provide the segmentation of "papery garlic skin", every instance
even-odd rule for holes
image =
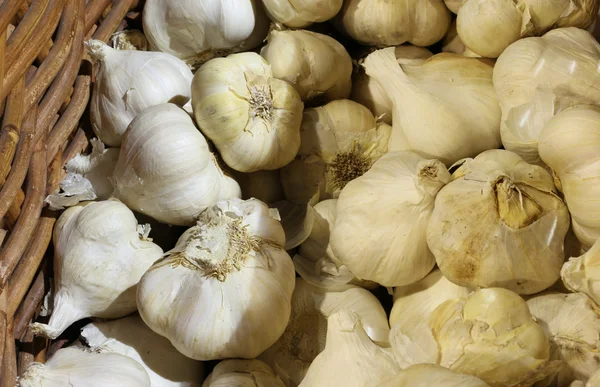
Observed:
[[[73,323],[86,317],[96,317],[110,319],[126,316],[136,310],[136,286],[146,270],[163,255],[162,249],[140,234],[139,226],[133,212],[116,199],[98,202],[87,202],[68,209],[60,216],[54,229],[53,239],[54,245],[54,308],[48,324],[34,323],[31,327],[32,332],[53,339],[57,337]]]
[[[543,293],[530,298],[527,303],[532,314],[543,328],[550,340],[550,347],[551,359],[564,361],[564,365],[555,377],[549,377],[543,385],[552,385],[553,379],[560,386],[566,385],[575,380],[587,381],[599,367],[600,357],[600,318],[594,310],[593,303],[589,298],[582,294]]]
[[[592,246],[600,236],[600,169],[600,165],[597,160],[600,149],[600,108],[595,106],[581,105],[559,113],[551,119],[541,132],[539,140],[539,153],[541,158],[554,171],[559,189],[563,192],[572,220],[573,232],[586,248]]]
[[[398,330],[390,335],[390,341],[399,363],[408,365],[425,363],[441,365],[453,371],[476,376],[491,386],[530,385],[558,371],[562,362],[549,361],[550,351],[550,344],[542,328],[532,316],[525,301],[515,293],[503,288],[479,289],[466,297],[449,300],[438,306],[419,332]]]
[[[181,0],[174,2],[170,0],[149,0],[145,2],[143,13],[143,23],[144,31],[152,49],[168,53],[184,60],[194,67],[215,56],[226,52],[250,50],[260,45],[268,32],[269,23],[261,2],[257,0],[239,0],[235,1],[207,0],[200,2],[193,0]]]
[[[427,242],[443,275],[456,284],[468,287],[503,287],[520,294],[533,294],[548,288],[559,278],[561,265],[564,261],[564,239],[569,227],[569,217],[567,208],[556,192],[551,175],[541,167],[528,164],[516,154],[503,150],[489,150],[472,159],[468,159],[453,175],[453,180],[441,189],[435,200],[435,205],[427,230]]]
[[[359,316],[350,310],[342,309],[329,317],[325,350],[318,355],[310,366],[300,386],[301,387],[342,386],[349,387],[360,387],[376,385],[380,382],[389,379],[401,370],[396,363],[392,351],[388,348],[381,347],[371,341],[363,328],[363,324]]]
[[[341,10],[335,19],[336,26],[355,40],[363,44],[379,46],[386,46],[397,45],[409,42],[418,46],[429,46],[442,39],[451,22],[451,14],[444,4],[442,0],[419,0],[399,1],[377,0],[349,0],[344,2]]]
[[[112,47],[118,50],[131,50],[148,51],[148,42],[145,36],[142,31],[133,29],[119,31],[113,34],[111,38]]]
[[[126,50],[116,50],[97,40],[89,40],[87,44],[90,55],[98,66],[90,106],[90,116],[92,128],[100,140],[108,145],[117,147],[121,145],[123,135],[129,124],[139,113],[152,106],[169,102],[182,106],[192,97],[190,87],[193,75],[189,68],[180,60],[170,55],[163,53]]]
[[[591,34],[579,28],[561,28],[550,31],[541,37],[532,37],[520,40],[509,46],[498,59],[494,68],[493,81],[502,112],[501,130],[502,142],[505,148],[518,154],[529,163],[542,164],[538,151],[538,139],[543,128],[554,115],[571,106],[582,104],[600,105],[600,46]]]
[[[137,295],[137,303],[140,314],[146,324],[157,333],[167,338],[184,355],[197,360],[211,360],[225,358],[254,358],[275,342],[285,330],[290,314],[295,273],[291,259],[283,248],[285,237],[282,227],[266,205],[255,199],[247,200],[234,199],[220,202],[200,214],[197,225],[189,229],[182,235],[174,248],[166,254],[165,258],[151,267],[141,279]]]
[[[258,360],[233,360],[224,360],[217,364],[213,371],[205,381],[202,387],[228,387],[232,386],[241,387],[285,387],[285,385],[281,380],[268,365]]]
[[[433,255],[428,249],[425,235],[428,221],[433,208],[435,195],[450,178],[447,168],[438,160],[427,160],[411,152],[394,152],[386,154],[377,161],[367,173],[347,184],[338,200],[336,221],[331,233],[330,243],[333,253],[344,264],[360,279],[373,281],[385,286],[401,286],[415,282],[425,277],[435,264]]]
[[[429,364],[417,364],[404,369],[391,379],[385,382],[378,384],[377,387],[428,387],[432,386],[443,387],[488,387],[488,385],[479,378],[469,375],[454,372],[440,366]]]
[[[387,94],[393,105],[393,129],[394,135],[403,137],[404,146],[401,150],[409,149],[418,153],[424,158],[437,158],[448,166],[464,157],[472,157],[485,150],[498,148],[500,144],[500,119],[501,113],[492,82],[492,67],[480,60],[447,53],[438,54],[419,64],[397,64],[393,48],[386,48],[372,53],[365,59],[364,64],[367,75],[374,79]]]
[[[22,375],[17,380],[17,387],[57,387],[72,386],[77,387],[81,386],[100,387],[114,386],[131,387],[150,387],[151,383],[148,375],[144,368],[137,362],[129,357],[114,353],[100,353],[90,352],[75,348],[61,348],[44,364],[35,362],[30,364]]]
[[[561,277],[563,282],[568,289],[574,292],[583,293],[596,303],[596,308],[600,309],[600,242],[596,241],[590,249],[580,257],[573,257],[563,264],[561,271]]]
[[[597,371],[590,377],[585,385],[585,387],[595,387],[599,385],[600,381],[600,369]]]
[[[344,0],[263,0],[264,5],[267,13],[273,21],[282,23],[288,27],[297,28],[309,26],[310,24],[324,22],[332,18],[338,13],[342,6]]]
[[[305,30],[288,30],[282,31],[272,30],[269,35],[267,44],[261,50],[261,54],[270,65],[275,77],[287,81],[295,87],[303,101],[319,97],[330,101],[349,97],[351,91],[352,59],[342,44],[329,36]]]
[[[214,142],[226,164],[239,172],[254,172],[260,170],[274,170],[282,167],[293,159],[300,145],[300,136],[299,132],[302,116],[303,104],[296,90],[289,83],[273,77],[272,67],[257,53],[247,52],[210,60],[196,72],[192,85],[192,105],[195,119],[201,131]]]
[[[298,386],[302,381],[309,367],[317,355],[325,349],[325,339],[328,327],[328,318],[340,310],[349,310],[356,314],[360,321],[365,332],[373,342],[384,346],[388,345],[389,328],[385,311],[375,296],[367,290],[354,286],[340,292],[327,291],[316,287],[297,277],[292,303],[292,310],[289,324],[284,333],[275,344],[260,355],[259,359],[265,361],[281,378],[287,386]]]
[[[142,365],[148,374],[153,387],[200,387],[203,380],[203,363],[187,358],[176,350],[169,341],[153,332],[142,320],[138,313],[118,320],[91,323],[82,328],[81,337],[92,351],[100,353],[115,353],[129,357]]]
[[[162,104],[147,109],[135,118],[124,137],[118,161],[113,175],[114,195],[134,210],[150,216],[159,221],[174,225],[192,225],[199,213],[218,201],[241,196],[240,188],[233,179],[223,174],[208,146],[207,142],[195,126],[187,113],[173,104]]]

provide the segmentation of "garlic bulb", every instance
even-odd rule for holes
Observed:
[[[409,326],[397,330],[390,335],[390,341],[399,364],[411,365],[425,363],[436,364],[457,372],[477,376],[492,387],[528,385],[555,373],[563,363],[559,361],[549,361],[550,345],[544,331],[531,314],[525,301],[515,293],[501,288],[480,289],[463,298],[457,298],[446,301],[437,307],[421,330],[417,332]]]
[[[303,202],[317,193],[319,194],[319,200],[338,197],[341,191],[347,183],[362,175],[387,151],[391,130],[389,125],[377,125],[375,118],[367,108],[353,101],[344,99],[331,102],[321,107],[304,110],[300,133],[301,143],[298,155],[300,159],[281,170],[281,178],[285,197],[295,202]],[[306,185],[307,179],[312,177],[313,181]]]
[[[285,385],[277,375],[264,363],[258,360],[225,360],[217,364],[213,371],[205,381],[202,387],[229,387],[233,386],[238,387],[285,387]]]
[[[385,91],[381,88],[377,82],[367,75],[364,71],[359,69],[352,82],[352,92],[350,98],[366,107],[372,112],[374,116],[379,118],[384,122],[391,125],[392,121],[392,103]],[[406,44],[395,47],[395,55],[398,63],[404,64],[407,63],[420,63],[434,55],[430,51],[425,48]]]
[[[344,46],[329,36],[313,32],[301,30],[290,30],[282,31],[272,30],[269,35],[267,45],[261,49],[261,54],[270,65],[275,77],[287,81],[295,87],[303,101],[321,97],[331,101],[349,97],[351,90],[352,61]]]
[[[334,17],[339,12],[344,0],[263,0],[264,5],[267,13],[273,21],[282,23],[287,26],[295,28],[305,27],[313,23],[324,22]]]
[[[133,29],[119,31],[113,34],[111,38],[112,47],[118,50],[131,50],[148,51],[148,42],[145,36],[142,31]]]
[[[451,14],[441,0],[416,0],[400,1],[378,0],[346,0],[335,20],[337,27],[358,42],[369,45],[384,46],[398,45],[408,42],[418,46],[429,46],[442,39],[451,22]]]
[[[544,0],[465,0],[457,13],[457,27],[459,35],[467,47],[474,52],[484,57],[496,58],[512,43],[523,37],[542,34],[552,28],[561,27],[573,27],[586,28],[592,23],[596,16],[599,4],[597,0],[583,0],[579,1],[567,0],[548,1]]]
[[[493,80],[502,112],[501,136],[504,147],[518,154],[530,163],[542,164],[538,152],[538,139],[542,130],[549,120],[557,113],[572,105],[583,104],[600,105],[600,45],[589,33],[578,28],[562,28],[548,32],[544,36],[522,39],[508,47],[498,59],[494,69]]]
[[[62,387],[66,386],[81,387],[105,387],[110,386],[133,387],[150,387],[151,383],[148,374],[140,364],[129,357],[114,353],[98,353],[85,351],[75,348],[61,348],[44,364],[35,362],[30,364],[17,382],[17,387]]]
[[[312,387],[333,386],[356,387],[371,386],[388,379],[397,374],[400,370],[390,349],[379,346],[371,341],[365,330],[362,320],[356,313],[346,309],[342,309],[329,317],[327,330],[326,345],[324,351],[317,356],[310,366],[300,387]]]
[[[192,67],[196,67],[212,57],[224,55],[228,53],[250,50],[260,45],[267,34],[269,26],[269,22],[262,6],[262,2],[257,0],[237,0],[233,2],[224,2],[220,0],[180,0],[176,1],[168,0],[146,0],[143,11],[143,28],[152,49],[168,53],[184,60]]]
[[[162,104],[147,109],[135,118],[123,139],[123,143],[113,177],[113,181],[115,188],[114,195],[134,210],[150,216],[161,222],[176,225],[192,225],[200,212],[220,200],[241,196],[239,187],[233,179],[223,174],[201,133],[197,130],[188,114],[183,110],[172,104]]]
[[[365,60],[364,64],[367,75],[373,78],[388,95],[393,104],[393,123],[395,135],[404,137],[405,147],[396,150],[412,150],[427,158],[436,158],[449,165],[462,158],[474,156],[483,151],[500,147],[500,110],[492,82],[492,67],[476,59],[463,57],[455,54],[443,53],[434,56],[420,64],[397,64],[393,47],[372,52]]]
[[[346,310],[356,314],[360,320],[362,328],[371,340],[379,345],[387,346],[389,330],[386,313],[376,297],[367,290],[353,286],[342,292],[333,292],[318,288],[298,277],[292,300],[292,310],[289,323],[285,331],[276,343],[264,352],[259,358],[269,364],[284,382],[286,386],[298,386],[302,381],[309,367],[317,355],[325,349],[325,340],[328,327],[328,318],[340,310]]]
[[[283,188],[280,179],[280,170],[264,170],[251,173],[241,173],[236,171],[232,171],[233,176],[240,186],[243,199],[255,198],[265,203],[270,204],[284,199]]]
[[[220,202],[201,213],[196,226],[189,229],[182,235],[174,248],[166,254],[165,258],[151,267],[141,279],[137,295],[138,308],[142,318],[151,329],[168,339],[183,354],[196,360],[210,360],[235,357],[254,358],[275,342],[285,330],[290,314],[295,275],[291,259],[282,247],[285,241],[283,229],[266,205],[255,199],[247,200],[233,199]]]
[[[226,164],[237,171],[249,172],[278,169],[290,162],[296,154],[300,144],[299,126],[301,122],[303,106],[298,94],[290,84],[273,77],[273,72],[270,65],[256,53],[251,52],[230,55],[226,58],[217,58],[209,61],[196,72],[192,85],[192,103],[195,119],[202,132],[214,142]]]
[[[573,232],[586,248],[592,246],[600,236],[600,202],[599,197],[600,165],[597,161],[600,148],[600,107],[582,105],[568,109],[558,114],[551,119],[540,134],[539,143],[539,153],[543,161],[554,171],[559,189],[563,192],[572,220]]]
[[[599,385],[600,385],[600,369],[597,371],[590,377],[585,385],[585,387],[595,387]]]
[[[310,236],[314,221],[314,210],[313,206],[316,204],[317,196],[316,195],[303,204],[297,204],[284,199],[271,204],[271,207],[277,210],[281,224],[285,233],[285,250],[288,251],[295,248],[305,241]]]
[[[464,1],[462,0],[444,0],[444,2],[446,6],[449,10],[455,14],[457,14]]]
[[[87,317],[96,317],[110,319],[126,316],[136,310],[136,286],[145,271],[162,256],[162,249],[142,235],[145,230],[139,226],[133,213],[122,203],[116,200],[97,202],[87,202],[68,209],[59,217],[54,230],[54,271],[55,275],[53,311],[48,324],[34,323],[31,327],[32,332],[53,339],[57,337],[74,322]]]
[[[565,386],[575,380],[587,381],[592,374],[600,368],[600,318],[592,307],[592,302],[583,294],[573,294],[549,293],[535,296],[527,301],[530,311],[550,339],[550,358],[554,360],[562,360],[564,364],[557,376],[548,378],[546,385],[551,385],[552,379],[556,378],[557,386]]]
[[[428,387],[432,386],[441,387],[488,387],[488,385],[479,378],[469,375],[457,373],[436,365],[428,364],[417,364],[409,367],[401,371],[395,377],[385,382],[381,383],[376,387]]]
[[[466,57],[480,57],[480,55],[474,53],[465,46],[457,32],[456,21],[453,21],[443,41],[442,46],[442,51],[462,55]]]
[[[93,352],[104,353],[115,353],[129,357],[142,365],[148,374],[153,387],[200,387],[203,379],[203,366],[200,362],[187,358],[176,350],[168,340],[158,335],[145,325],[139,315],[135,314],[118,320],[90,323],[81,330],[81,337]]]
[[[92,128],[100,140],[110,146],[121,146],[122,136],[130,123],[137,115],[149,107],[168,102],[183,106],[191,97],[190,87],[193,75],[189,68],[180,60],[170,55],[164,53],[127,50],[116,50],[97,40],[89,40],[87,45],[90,56],[98,66],[90,106],[90,116]]]
[[[489,150],[472,159],[467,159],[461,167],[454,172],[451,182],[441,189],[435,200],[435,205],[427,230],[427,242],[443,275],[456,284],[472,288],[501,286],[520,294],[533,294],[550,287],[559,277],[564,257],[563,242],[569,226],[569,218],[567,208],[557,194],[550,174],[541,167],[528,164],[515,154],[504,150]]]
[[[574,292],[579,292],[585,294],[596,303],[596,308],[600,309],[600,239],[585,253],[579,257],[573,257],[563,264],[561,271],[561,277],[563,282],[568,289]]]

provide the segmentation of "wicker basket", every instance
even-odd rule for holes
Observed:
[[[2,124],[0,135],[0,387],[13,387],[17,375],[32,361],[44,362],[48,343],[46,339],[32,337],[27,328],[32,319],[37,318],[44,295],[48,291],[49,259],[51,252],[47,252],[58,213],[42,208],[45,196],[56,191],[63,176],[63,165],[89,145],[86,136],[88,119],[81,120],[88,104],[92,79],[90,62],[85,58],[83,41],[92,38],[107,41],[114,32],[127,26],[128,17],[134,19],[137,14],[129,12],[141,6],[138,0],[0,0],[0,117]]]

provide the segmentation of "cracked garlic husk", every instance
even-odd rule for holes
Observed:
[[[224,360],[217,364],[202,386],[203,387],[228,387],[232,386],[239,387],[284,387],[286,386],[268,365],[258,360],[246,360],[231,359]]]
[[[89,54],[96,64],[97,72],[90,104],[90,117],[92,128],[100,140],[107,145],[117,147],[121,145],[123,135],[128,126],[137,115],[149,107],[164,103],[171,102],[181,106],[185,105],[191,97],[190,87],[193,75],[189,68],[180,60],[168,54],[157,52],[151,52],[128,50],[115,50],[99,40],[89,40],[87,44]]]
[[[593,307],[593,302],[585,295],[576,293],[566,294],[551,292],[534,296],[526,301],[531,312],[550,339],[550,359],[555,360],[561,360],[565,363],[556,376],[552,375],[542,382],[538,383],[535,387],[543,387],[552,385],[565,386],[576,380],[587,381],[600,366],[600,317],[596,313]]]
[[[351,91],[352,59],[342,44],[329,36],[305,30],[286,30],[282,31],[272,30],[269,35],[267,44],[261,50],[261,54],[271,66],[274,76],[290,83],[296,88],[302,100],[306,101],[317,98],[330,101],[349,97]]]
[[[80,348],[87,348],[91,351],[99,353],[115,353],[129,357],[142,365],[149,375],[152,387],[198,387],[202,384],[204,373],[202,363],[189,358],[178,352],[167,339],[158,335],[146,326],[138,314],[134,314],[117,320],[98,322],[93,322],[82,328],[80,338],[85,344],[76,344]]]
[[[269,22],[261,1],[257,0],[240,0],[225,2],[218,0],[179,0],[175,2],[168,0],[146,0],[143,11],[143,28],[150,45],[153,50],[166,52],[183,60],[193,68],[197,67],[213,57],[222,56],[235,52],[250,50],[260,45],[268,32]]]
[[[500,145],[500,122],[501,112],[492,82],[493,66],[478,59],[447,53],[438,54],[419,64],[402,64],[397,62],[393,48],[385,48],[374,52],[367,56],[364,62],[365,72],[375,80],[387,94],[393,105],[393,132],[399,142],[404,144],[397,150],[412,150],[427,158],[437,158],[448,166],[464,157],[472,157],[488,149],[497,149]]]
[[[295,274],[292,261],[283,248],[285,237],[283,229],[271,210],[263,203],[255,199],[246,200],[234,199],[220,202],[201,213],[195,226],[187,230],[180,238],[175,247],[149,269],[140,281],[137,296],[138,309],[143,320],[152,330],[168,339],[184,355],[197,360],[212,360],[224,358],[254,358],[277,341],[285,329],[289,319]]]
[[[362,176],[348,183],[344,188],[338,200],[336,210],[336,220],[331,232],[330,242],[333,253],[359,279],[373,281],[385,286],[402,286],[418,281],[430,272],[435,264],[435,258],[428,248],[426,241],[426,227],[433,209],[435,195],[450,180],[450,175],[444,165],[438,160],[427,160],[412,152],[392,152],[384,155]]]
[[[207,141],[194,125],[192,120],[186,112],[173,104],[162,104],[147,109],[134,119],[124,137],[118,161],[112,178],[115,189],[114,195],[134,210],[152,217],[158,221],[174,225],[193,225],[199,213],[218,201],[241,196],[240,188],[234,180],[224,174],[210,150]]]
[[[389,328],[385,311],[375,296],[368,291],[356,286],[352,286],[343,291],[336,292],[318,288],[300,278],[296,278],[296,285],[292,299],[292,310],[289,323],[283,334],[276,343],[260,355],[259,359],[265,361],[281,378],[288,387],[298,386],[302,381],[309,367],[317,355],[324,350],[328,326],[328,318],[340,310],[347,310],[355,313],[360,320],[364,331],[373,342],[382,346],[389,346],[388,342]]]
[[[578,28],[560,28],[549,32],[541,37],[533,37],[520,40],[507,48],[498,59],[494,68],[493,81],[502,112],[501,131],[502,143],[505,148],[518,154],[529,163],[542,165],[538,150],[538,142],[540,134],[544,127],[553,116],[571,106],[582,104],[600,105],[600,69],[600,46],[590,33]]]
[[[375,385],[380,382],[389,379],[400,371],[390,348],[380,346],[373,342],[366,332],[361,318],[353,310],[343,309],[331,315],[328,320],[325,349],[319,354],[311,364],[299,387],[339,386],[352,387],[363,387],[369,385]]]
[[[294,158],[300,145],[300,135],[299,131],[302,117],[303,104],[296,90],[288,83],[274,77],[272,67],[259,55],[253,52],[248,52],[210,60],[196,72],[192,85],[192,104],[195,120],[203,134],[213,141],[225,163],[230,167],[241,172],[254,172],[260,170],[273,170],[283,167]]]
[[[553,1],[541,0],[465,0],[457,13],[457,29],[461,39],[470,50],[483,57],[496,58],[512,43],[524,37],[539,35],[553,28],[562,27],[571,27],[586,28],[593,22],[598,11],[599,2],[595,0],[557,0]]]
[[[586,295],[594,301],[596,309],[600,310],[600,238],[589,250],[579,257],[571,257],[563,266],[561,270],[561,277],[563,282],[568,289],[574,292],[582,293]]]
[[[136,311],[136,287],[144,272],[157,260],[162,256],[162,249],[146,237],[144,227],[139,226],[133,212],[118,200],[111,199],[106,201],[83,203],[68,209],[60,216],[56,224],[53,235],[54,249],[54,287],[53,310],[48,324],[34,323],[31,327],[32,333],[53,339],[57,337],[74,322],[87,317],[95,317],[112,319],[125,316]]]
[[[58,350],[45,364],[35,362],[30,364],[17,381],[17,387],[62,387],[67,386],[80,387],[84,386],[95,387],[117,386],[126,387],[150,387],[151,383],[148,375],[144,368],[137,362],[129,357],[114,353],[98,353],[70,347]]]
[[[378,0],[347,0],[334,20],[336,27],[357,41],[366,45],[385,46],[397,45],[408,42],[418,46],[429,46],[442,39],[451,22],[451,14],[442,0],[414,0],[400,1]]]
[[[451,182],[441,189],[435,200],[435,205],[427,230],[427,241],[439,267],[446,278],[459,285],[473,288],[480,287],[503,287],[521,294],[533,294],[548,288],[559,278],[564,258],[564,239],[570,224],[567,208],[558,195],[551,175],[542,167],[529,164],[514,153],[504,150],[489,150],[472,159],[468,159],[454,172]]]
[[[148,51],[148,42],[145,36],[142,31],[133,29],[119,31],[113,34],[111,38],[112,47],[118,50],[129,50]]]
[[[377,385],[377,387],[428,387],[432,386],[441,387],[488,387],[488,385],[480,379],[476,377],[451,371],[443,367],[431,364],[417,364],[404,369],[398,373],[395,377]]]
[[[294,202],[305,202],[315,194],[319,194],[319,200],[337,198],[347,183],[364,174],[376,160],[386,153],[391,132],[391,126],[384,124],[378,124],[375,118],[367,108],[353,101],[344,99],[333,101],[321,107],[305,109],[300,130],[301,143],[298,153],[298,159],[281,170],[281,180],[286,198]]]
[[[563,111],[554,116],[543,129],[539,138],[539,153],[541,158],[553,171],[559,189],[564,195],[571,217],[573,230],[579,241],[587,248],[591,247],[600,236],[600,203],[598,199],[600,192],[600,165],[598,161],[598,153],[600,149],[600,108],[588,105],[580,105]]]
[[[390,333],[390,342],[400,365],[409,365],[426,363],[440,365],[453,371],[476,376],[493,387],[525,385],[529,385],[557,372],[562,365],[562,361],[551,361],[549,340],[544,331],[531,314],[526,302],[514,292],[500,288],[479,289],[466,297],[448,300],[438,306],[425,324],[420,324],[418,330],[411,327],[400,327]]]
[[[319,23],[324,22],[332,18],[338,13],[342,6],[344,0],[320,0],[316,1],[312,0],[263,0],[264,5],[267,13],[273,21],[281,23],[289,27],[296,28],[305,27],[315,23]]]

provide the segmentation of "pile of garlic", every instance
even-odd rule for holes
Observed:
[[[30,332],[63,342],[79,337],[43,363],[31,363],[16,382],[21,386],[79,386],[230,387],[569,386],[599,386],[600,372],[600,45],[592,34],[600,0],[145,0],[142,19],[143,31],[127,30],[113,35],[112,47],[91,39],[86,46],[96,69],[89,117],[95,137],[90,154],[81,154],[68,163],[61,190],[45,199],[52,209],[70,207],[59,216],[54,232],[54,288],[48,299],[49,319],[33,322]]]

